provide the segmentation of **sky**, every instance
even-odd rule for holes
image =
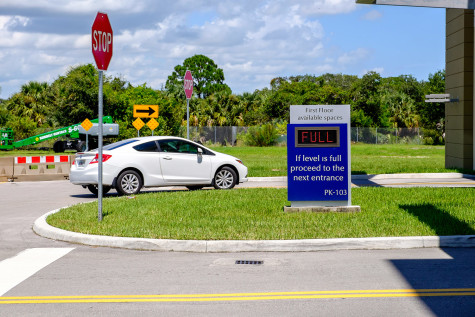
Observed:
[[[369,71],[376,71],[384,77],[410,74],[420,80],[427,80],[429,75],[445,68],[445,9],[385,6],[356,4],[354,0],[113,0],[0,0],[0,98],[5,99],[20,91],[22,85],[32,81],[51,83],[60,76],[64,76],[71,67],[87,64],[95,64],[92,52],[91,28],[98,11],[107,13],[113,30],[113,56],[105,76],[120,77],[135,86],[144,84],[155,89],[162,89],[176,65],[181,65],[186,58],[199,54],[207,55],[224,71],[225,81],[235,94],[239,94],[269,87],[270,81],[276,77],[338,73],[362,76]]]

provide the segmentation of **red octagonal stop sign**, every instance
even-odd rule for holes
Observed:
[[[186,99],[191,99],[193,92],[193,78],[190,70],[187,70],[185,75],[184,78],[184,89],[186,97]]]
[[[92,26],[92,52],[97,66],[99,70],[107,70],[112,56],[113,50],[113,33],[107,14],[99,12],[98,13]]]

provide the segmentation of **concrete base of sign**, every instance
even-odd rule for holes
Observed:
[[[296,207],[292,207],[284,206],[284,212],[290,213],[303,212],[317,212],[321,213],[326,212],[360,212],[361,210],[360,206],[310,206]]]

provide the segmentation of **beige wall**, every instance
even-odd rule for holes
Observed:
[[[446,93],[450,94],[452,98],[458,98],[459,102],[446,103],[445,109],[446,117],[446,160],[445,164],[447,168],[455,167],[456,168],[475,169],[474,164],[474,149],[473,145],[474,133],[473,129],[474,121],[473,117],[474,107],[474,91],[473,87],[474,81],[474,67],[473,63],[474,51],[474,10],[452,9],[446,9]]]

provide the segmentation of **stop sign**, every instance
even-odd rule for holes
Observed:
[[[113,33],[107,14],[98,12],[96,17],[92,26],[92,51],[98,70],[107,70],[112,56],[113,50]]]
[[[193,78],[190,70],[187,70],[185,75],[184,78],[184,88],[186,96],[186,99],[191,99],[193,92]]]

